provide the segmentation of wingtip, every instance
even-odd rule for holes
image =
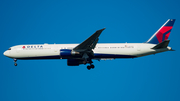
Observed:
[[[100,30],[105,30],[107,28],[104,28]]]
[[[102,31],[106,29],[107,28],[104,28],[102,29],[96,31]]]

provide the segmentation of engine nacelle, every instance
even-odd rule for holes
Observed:
[[[73,56],[81,54],[78,52],[76,52],[70,49],[61,49],[60,52],[60,57],[64,58],[68,58]]]
[[[67,59],[67,65],[70,66],[80,66],[78,65],[83,64],[83,61],[82,60],[74,59]]]

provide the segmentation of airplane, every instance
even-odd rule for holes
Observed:
[[[90,64],[87,66],[87,70],[94,69],[95,66],[92,63],[94,62],[91,60],[109,60],[121,58],[135,58],[149,55],[167,51],[172,51],[174,50],[170,47],[168,45],[170,41],[168,38],[169,36],[175,21],[175,19],[169,19],[145,42],[143,43],[98,43],[99,37],[102,32],[105,28],[98,30],[88,38],[86,40],[79,44],[43,44],[23,45],[18,45],[11,47],[3,53],[6,56],[13,59],[15,63],[14,64],[16,67],[17,65],[16,61],[19,59],[20,60],[41,59],[67,59],[67,65],[70,66],[78,66],[81,64]]]

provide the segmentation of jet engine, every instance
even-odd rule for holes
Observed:
[[[76,56],[80,55],[80,53],[69,49],[61,49],[60,52],[60,57],[64,59],[74,56]]]

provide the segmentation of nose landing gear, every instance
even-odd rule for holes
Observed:
[[[17,66],[17,62],[16,64],[17,59],[14,59],[14,63],[15,61],[14,65]]]
[[[87,66],[87,68],[89,71],[92,67],[93,70],[95,66],[91,64],[90,66]]]

